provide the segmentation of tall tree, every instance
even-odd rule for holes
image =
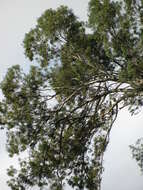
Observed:
[[[68,7],[61,6],[56,10],[49,9],[38,19],[36,27],[26,34],[24,41],[25,54],[31,61],[35,60],[38,64],[31,67],[30,72],[26,75],[17,64],[9,69],[1,85],[4,96],[4,98],[0,105],[1,117],[1,124],[5,126],[7,130],[7,148],[10,156],[27,151],[28,155],[26,159],[20,161],[20,169],[17,170],[12,167],[8,170],[8,174],[12,177],[8,184],[12,190],[22,190],[37,186],[41,189],[48,185],[53,190],[62,190],[65,183],[79,190],[87,189],[90,190],[99,190],[103,171],[103,155],[109,141],[109,135],[113,124],[116,119],[119,110],[127,106],[132,114],[139,110],[143,103],[142,97],[143,93],[143,31],[142,27],[143,17],[143,1],[139,0],[109,1],[111,0],[90,0],[89,5],[89,16],[88,25],[78,19]]]

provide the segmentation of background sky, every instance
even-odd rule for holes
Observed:
[[[25,33],[29,31],[36,23],[37,18],[48,8],[56,8],[61,5],[67,5],[74,10],[75,14],[83,20],[87,20],[87,10],[88,0],[0,0],[0,81],[3,78],[9,66],[16,64],[20,64],[26,71],[28,69],[30,62],[25,58],[24,53],[22,46],[22,42],[24,38]],[[104,163],[105,171],[103,175],[102,190],[143,190],[143,175],[141,175],[140,171],[134,159],[132,159],[131,154],[129,147],[130,144],[134,144],[138,137],[143,137],[143,112],[137,115],[131,117],[126,109],[120,113],[111,133],[110,142],[104,158]],[[5,146],[6,142],[6,136],[4,131],[0,131],[0,189],[5,190],[10,190],[7,186],[6,182],[8,178],[6,174],[6,168],[11,164],[17,164],[16,158],[10,159],[7,154]]]

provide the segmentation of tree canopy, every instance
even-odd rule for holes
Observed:
[[[11,178],[8,183],[12,190],[25,190],[36,186],[41,189],[47,186],[52,190],[62,190],[67,182],[72,187],[78,190],[88,189],[89,190],[100,190],[101,181],[103,169],[103,156],[109,141],[109,135],[114,122],[120,110],[127,106],[132,114],[137,113],[143,105],[143,0],[125,0],[121,1],[101,0],[90,0],[88,11],[88,22],[84,23],[75,16],[72,10],[64,6],[59,7],[57,10],[50,9],[45,11],[42,16],[38,19],[35,28],[28,32],[25,36],[23,44],[25,49],[25,55],[32,61],[37,62],[31,68],[28,74],[24,73],[21,68],[17,65],[10,68],[1,84],[1,87],[4,97],[0,104],[0,120],[1,124],[7,131],[7,149],[10,156],[17,155],[23,152],[27,152],[28,157],[20,161],[20,168],[16,170],[13,166],[8,169],[8,173]]]

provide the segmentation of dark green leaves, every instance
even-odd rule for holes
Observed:
[[[12,190],[22,190],[34,187],[44,188],[46,186],[53,190],[62,190],[66,183],[79,190],[87,189],[91,190],[100,190],[101,181],[103,169],[103,156],[109,141],[109,137],[111,129],[120,109],[129,106],[130,113],[136,113],[142,105],[142,90],[143,78],[142,49],[141,8],[137,1],[124,1],[123,3],[107,0],[99,1],[91,0],[89,4],[89,21],[90,33],[86,33],[86,28],[84,23],[79,21],[72,11],[66,7],[62,6],[55,10],[49,9],[38,19],[36,27],[26,34],[24,41],[25,54],[31,61],[35,59],[39,66],[32,66],[28,74],[23,73],[19,66],[15,66],[9,69],[1,85],[4,96],[1,106],[1,120],[7,129],[7,148],[10,156],[24,152],[28,154],[27,159],[20,161],[20,167],[19,172],[12,168],[7,172],[12,178],[8,183]]]

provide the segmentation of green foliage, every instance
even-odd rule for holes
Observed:
[[[7,147],[10,157],[28,150],[28,158],[20,161],[20,169],[17,171],[11,167],[7,172],[12,177],[8,184],[12,190],[24,190],[35,186],[41,189],[47,186],[52,190],[63,190],[65,182],[74,188],[80,190],[86,189],[93,190],[100,190],[103,168],[103,156],[109,141],[109,135],[113,124],[116,119],[119,110],[127,106],[132,114],[136,113],[143,104],[142,98],[143,88],[143,62],[142,45],[143,41],[142,28],[142,12],[143,6],[141,1],[129,1],[125,0],[121,2],[106,0],[99,1],[95,0],[89,1],[89,16],[88,27],[93,31],[87,34],[85,24],[77,19],[73,12],[66,7],[62,6],[55,10],[49,9],[38,19],[37,24],[30,32],[26,34],[24,41],[25,54],[31,61],[35,60],[40,64],[37,66],[32,66],[28,74],[23,73],[19,66],[14,66],[8,70],[7,74],[1,85],[4,96],[0,106],[1,118],[0,116],[1,123],[7,128]]]
[[[131,149],[133,158],[137,161],[137,163],[140,168],[142,173],[143,173],[143,142],[142,144],[143,140],[141,137],[140,139],[138,139],[135,145],[131,145],[130,148]]]

